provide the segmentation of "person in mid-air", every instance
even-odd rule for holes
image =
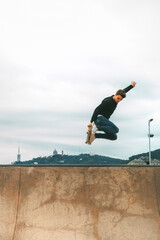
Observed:
[[[129,86],[122,90],[123,89],[119,89],[116,93],[116,94],[109,97],[105,98],[99,106],[95,109],[91,118],[91,121],[89,125],[87,126],[92,128],[92,131],[89,140],[88,144],[92,144],[92,143],[96,138],[100,138],[112,140],[116,140],[117,138],[117,134],[119,131],[118,127],[112,122],[109,120],[111,116],[115,110],[119,102],[123,100],[126,96],[126,93],[130,90],[135,87],[136,83],[136,82],[133,81]],[[98,132],[100,131],[103,131],[103,133]]]

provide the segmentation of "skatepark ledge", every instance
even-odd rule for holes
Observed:
[[[125,240],[148,240],[152,239],[156,240],[160,240],[160,167],[134,166],[35,166],[4,166],[0,166],[0,239],[5,240],[64,240]]]

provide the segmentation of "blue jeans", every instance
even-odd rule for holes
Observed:
[[[95,133],[95,137],[98,138],[102,138],[112,140],[116,140],[117,138],[117,134],[119,131],[118,127],[113,123],[103,116],[99,116],[96,120],[95,123],[98,129],[98,131],[102,131],[105,133]]]

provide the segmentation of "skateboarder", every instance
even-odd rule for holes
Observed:
[[[113,95],[104,99],[100,105],[96,108],[92,115],[90,124],[88,126],[89,132],[88,130],[86,143],[91,144],[97,138],[102,138],[112,140],[116,140],[117,138],[117,134],[119,131],[118,127],[112,122],[109,119],[115,110],[119,102],[123,100],[126,96],[126,93],[130,90],[135,87],[136,83],[136,82],[133,81],[127,88],[118,90],[115,95]],[[97,133],[97,131],[102,131],[105,133]]]

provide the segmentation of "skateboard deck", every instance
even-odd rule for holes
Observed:
[[[92,131],[92,124],[89,124],[88,126],[87,135],[85,143],[88,144],[90,144],[90,138]]]

